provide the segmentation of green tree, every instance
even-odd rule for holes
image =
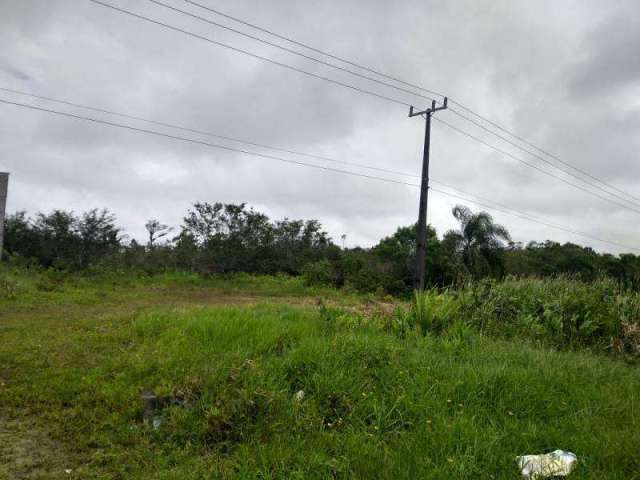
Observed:
[[[393,235],[384,238],[371,250],[377,259],[386,265],[386,270],[390,272],[391,276],[396,283],[395,288],[386,287],[388,291],[396,294],[399,289],[409,292],[413,289],[415,270],[416,242],[416,225],[399,227]],[[434,283],[434,261],[438,251],[439,244],[435,230],[428,224],[426,232],[426,248],[427,252],[426,259],[427,283]]]
[[[157,219],[151,219],[145,223],[145,228],[148,233],[148,243],[147,243],[149,250],[154,249],[158,240],[168,235],[173,229],[167,225],[163,224]]]
[[[34,259],[38,257],[40,246],[40,241],[37,233],[34,229],[30,219],[25,211],[19,211],[15,213],[7,216],[4,223],[4,248],[9,255],[20,257],[27,259]]]
[[[181,257],[186,258],[193,252],[199,258],[192,264],[203,273],[239,271],[270,274],[282,272],[297,275],[301,273],[305,263],[317,261],[327,256],[329,251],[335,247],[317,220],[288,220],[272,221],[264,214],[242,204],[205,203],[195,203],[185,218],[176,245]]]
[[[55,210],[49,214],[38,213],[33,223],[32,227],[38,238],[38,250],[36,255],[41,264],[46,267],[68,268],[71,269],[80,265],[80,239],[77,234],[78,220],[76,216],[71,212],[60,210]]]
[[[75,219],[75,228],[74,235],[78,237],[79,249],[77,253],[79,254],[79,264],[74,266],[85,267],[97,263],[118,252],[121,246],[121,229],[115,225],[116,217],[106,209],[93,209],[86,212],[79,218]]]
[[[494,222],[490,214],[484,212],[474,213],[466,206],[457,205],[452,211],[453,216],[460,222],[460,229],[456,231],[452,230],[446,233],[443,241],[455,254],[459,255],[465,267],[473,277],[478,278],[488,274],[501,277],[504,273],[504,242],[509,242],[511,238],[506,228]]]
[[[18,212],[5,220],[6,247],[8,254],[35,260],[43,266],[65,269],[77,269],[101,262],[108,257],[119,252],[121,247],[120,228],[115,225],[115,216],[107,210],[92,209],[78,217],[71,211],[55,210],[48,214],[38,213],[33,220],[27,217],[25,212]]]

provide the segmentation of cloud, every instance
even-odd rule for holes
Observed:
[[[634,46],[640,42],[636,2],[559,4],[550,0],[536,3],[496,1],[427,2],[412,0],[390,3],[382,1],[314,2],[250,0],[216,7],[302,41],[446,94],[525,136],[552,153],[628,191],[638,191],[640,168],[635,156],[640,146],[640,106],[629,101],[640,70]],[[0,85],[214,133],[419,175],[424,121],[407,117],[407,108],[296,73],[112,11],[86,1],[0,0],[3,15],[0,19]],[[346,232],[348,245],[367,245],[416,219],[418,192],[415,188],[346,176],[28,110],[0,104],[0,170],[12,171],[8,209],[44,210],[110,207],[131,236],[142,238],[148,217],[177,226],[192,201],[247,202],[275,217],[319,218],[336,239]],[[635,213],[600,200],[543,175],[434,123],[432,150],[432,178],[592,234],[631,244],[638,241]],[[147,1],[107,0],[113,4],[274,59],[424,107],[427,101],[332,70],[180,15]],[[605,245],[497,213],[495,218],[508,226],[517,240],[570,240],[608,249]],[[449,211],[458,200],[433,193],[428,217],[440,233],[455,225]],[[445,111],[437,115],[544,168],[549,167]],[[64,106],[65,111],[175,134],[175,130]],[[52,108],[63,107],[2,92],[0,98]],[[212,15],[178,0],[163,0],[175,6],[207,16]],[[182,132],[192,138],[238,147],[233,142]],[[321,160],[282,154],[286,158],[337,167]],[[412,183],[417,178],[392,176]],[[375,172],[341,166],[362,173]]]
[[[630,12],[621,11],[629,14],[623,15],[619,14],[598,25],[583,41],[583,48],[585,52],[582,60],[578,62],[570,84],[571,93],[578,98],[603,97],[610,97],[627,88],[640,86],[640,60],[637,54],[637,48],[640,43],[640,17],[637,10]]]

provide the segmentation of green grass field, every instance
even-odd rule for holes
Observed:
[[[557,351],[512,336],[508,339],[483,335],[470,328],[451,328],[438,336],[401,331],[393,327],[392,305],[330,290],[308,289],[298,279],[238,276],[206,280],[187,275],[143,277],[58,278],[50,275],[5,272],[0,300],[0,478],[192,479],[201,478],[343,478],[518,479],[514,456],[563,449],[576,452],[580,463],[570,479],[640,479],[639,370],[635,364],[613,356],[577,350]],[[147,416],[140,394],[151,389],[160,397],[160,408]]]

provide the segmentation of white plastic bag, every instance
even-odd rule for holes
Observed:
[[[568,476],[573,470],[577,462],[577,456],[573,453],[561,450],[557,450],[550,453],[541,455],[526,455],[516,457],[516,462],[521,471],[523,478],[528,479],[535,479],[556,476]]]

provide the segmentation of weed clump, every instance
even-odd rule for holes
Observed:
[[[435,290],[429,290],[422,292],[414,291],[413,314],[416,323],[419,327],[422,334],[434,333],[438,334],[442,333],[458,318],[459,304],[455,296],[451,296],[446,293],[442,294],[438,294]]]
[[[412,307],[412,318],[409,325],[414,322],[423,334],[441,334],[450,330],[454,325],[457,332],[470,327],[482,334],[507,338],[527,339],[558,348],[579,348],[613,352],[631,356],[640,356],[640,295],[625,289],[613,280],[605,278],[589,283],[584,283],[568,277],[560,277],[552,279],[520,279],[510,278],[500,282],[489,280],[471,283],[458,290],[415,292]]]
[[[0,277],[0,299],[14,299],[17,297],[19,290],[19,283],[13,278],[6,274],[2,274]]]
[[[623,323],[637,324],[640,320],[640,295],[625,290],[615,281],[605,278],[589,283],[584,283],[565,277],[555,279],[539,280],[519,280],[511,279],[501,283],[489,282],[484,294],[478,295],[478,289],[471,289],[468,300],[474,322],[480,321],[489,331],[493,331],[501,325],[508,334],[526,335],[541,338],[555,346],[562,347],[594,347],[598,349],[610,349],[613,343],[623,335]],[[482,309],[473,308],[479,301],[484,305]]]

